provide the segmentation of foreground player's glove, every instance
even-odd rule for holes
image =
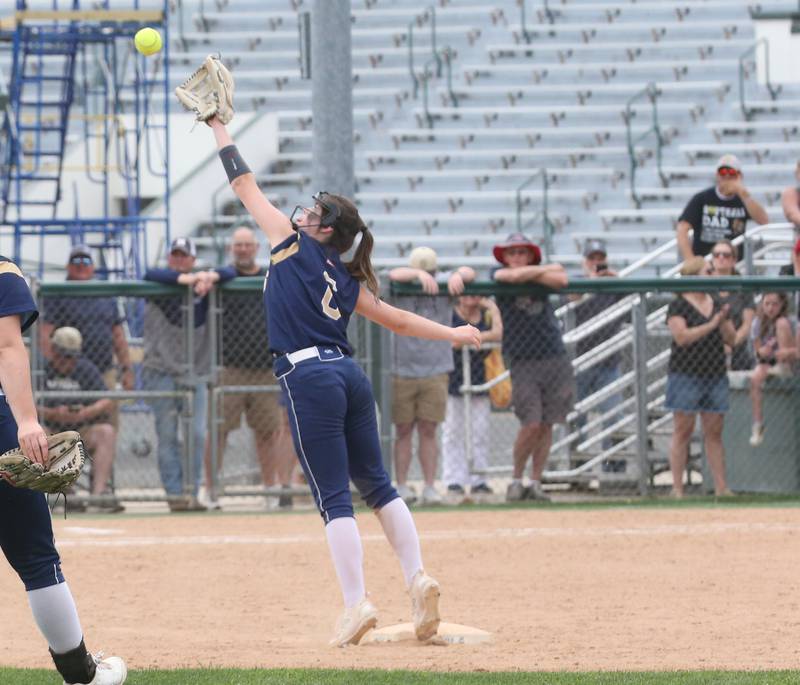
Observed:
[[[197,121],[205,122],[215,116],[225,125],[232,120],[234,113],[233,102],[234,80],[229,70],[225,67],[217,56],[209,55],[201,66],[180,86],[176,87],[175,93],[184,108],[195,113]]]
[[[76,481],[80,474],[86,458],[84,447],[80,434],[75,431],[65,431],[47,437],[49,460],[47,466],[32,461],[23,454],[20,448],[9,450],[0,456],[0,476],[15,486],[47,493],[60,493]]]

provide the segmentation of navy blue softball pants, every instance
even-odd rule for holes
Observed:
[[[368,379],[356,362],[334,349],[319,347],[319,356],[300,362],[294,366],[283,357],[276,360],[274,370],[282,385],[296,452],[321,515],[326,523],[335,518],[353,516],[353,506],[349,483],[351,479],[367,505],[378,510],[398,496],[383,465],[378,430],[373,393]]]
[[[60,566],[60,559],[55,546],[50,513],[45,495],[28,489],[14,487],[0,478],[0,545],[6,558],[24,583],[26,592],[51,586],[64,581]],[[17,425],[4,396],[0,396],[0,453],[19,446],[17,438]]]

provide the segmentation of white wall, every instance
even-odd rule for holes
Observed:
[[[770,81],[774,84],[800,83],[800,70],[797,63],[797,56],[800,49],[800,34],[791,34],[791,19],[756,20],[755,25],[756,39],[767,38],[769,46]],[[758,79],[759,85],[766,85],[765,51],[763,47],[758,47],[757,54]]]

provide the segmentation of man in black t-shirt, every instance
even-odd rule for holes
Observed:
[[[279,483],[286,488],[290,487],[295,458],[285,408],[281,406],[277,382],[272,370],[272,358],[269,349],[262,292],[224,293],[222,309],[222,367],[219,384],[234,386],[275,386],[275,392],[225,393],[221,404],[222,424],[219,436],[217,472],[221,471],[223,455],[228,434],[241,425],[242,414],[255,435],[255,443],[264,485],[273,486]],[[255,261],[259,246],[254,231],[244,224],[233,231],[230,248],[236,277],[267,277],[267,270]],[[211,494],[210,440],[206,445],[206,475],[208,491]],[[292,506],[291,494],[280,496],[279,505],[285,507]],[[212,509],[220,507],[215,497],[211,497],[204,503]]]
[[[682,258],[686,260],[695,255],[704,256],[710,252],[714,244],[720,240],[731,240],[745,233],[747,219],[753,219],[757,224],[768,224],[768,216],[764,207],[753,198],[742,182],[742,174],[741,163],[735,155],[727,154],[719,159],[716,168],[716,185],[704,190],[692,197],[679,218],[677,229],[677,239]],[[692,239],[688,236],[690,228],[694,231]],[[739,259],[743,254],[743,248],[739,246]]]

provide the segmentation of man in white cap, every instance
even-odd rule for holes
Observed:
[[[425,505],[439,504],[443,500],[434,485],[438,456],[436,434],[438,425],[445,420],[447,403],[449,373],[454,369],[452,348],[449,342],[425,340],[411,337],[395,336],[394,341],[393,372],[393,418],[396,433],[395,452],[395,471],[398,494],[409,504],[416,501],[417,495],[407,482],[412,456],[412,440],[415,427],[418,435],[418,453],[424,481],[421,503]],[[452,325],[452,304],[449,296],[439,296],[440,286],[437,277],[437,256],[435,251],[428,247],[419,246],[410,253],[408,267],[399,267],[389,271],[390,280],[401,283],[419,282],[423,291],[422,295],[396,297],[394,305],[448,326]],[[447,276],[447,291],[454,296],[463,292],[465,283],[475,280],[475,271],[469,267],[460,266]]]
[[[735,155],[727,154],[719,158],[716,167],[716,184],[698,193],[692,197],[679,218],[677,229],[677,240],[683,261],[694,256],[705,256],[710,253],[714,244],[721,240],[731,240],[744,234],[747,220],[751,219],[762,225],[768,223],[768,214],[762,205],[752,197],[742,181],[742,168],[739,160]],[[743,253],[743,248],[739,246],[739,259]],[[689,229],[693,229],[693,237],[689,237]]]
[[[112,423],[113,400],[107,398],[97,399],[56,398],[43,401],[39,409],[40,415],[51,432],[75,430],[81,433],[91,457],[91,494],[106,497],[101,504],[91,506],[92,511],[110,513],[122,512],[125,508],[113,497],[110,487],[113,462],[115,453],[116,431]],[[54,330],[50,340],[51,358],[45,365],[45,389],[49,391],[104,391],[106,387],[99,369],[82,353],[83,339],[79,329],[65,326]],[[84,506],[80,505],[75,509],[83,511]]]

